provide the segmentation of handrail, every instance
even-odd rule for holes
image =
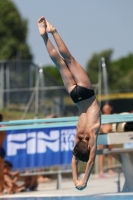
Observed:
[[[36,119],[20,120],[16,120],[5,122],[0,122],[0,125],[5,125],[7,126],[0,127],[0,131],[7,130],[18,130],[29,129],[38,128],[61,127],[76,126],[78,119],[77,115],[76,117],[64,117],[58,118],[40,119]],[[110,115],[102,115],[101,118],[101,124],[115,123],[124,122],[129,122],[133,121],[133,114],[112,114]]]
[[[41,124],[36,124],[26,125],[18,126],[14,126],[0,127],[0,131],[16,130],[20,130],[31,129],[48,128],[64,127],[75,126],[76,126],[76,122],[66,122],[64,123],[55,123]]]
[[[31,124],[40,123],[44,123],[59,122],[65,122],[72,121],[70,122],[75,121],[79,120],[78,119],[78,117],[64,117],[60,118],[55,118],[41,119],[35,119],[21,120],[13,120],[6,122],[0,122],[0,125],[12,125],[17,124],[15,125],[24,124]]]

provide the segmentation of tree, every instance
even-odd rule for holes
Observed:
[[[132,81],[133,73],[133,53],[125,57],[123,57],[119,59],[112,62],[111,63],[111,75],[110,79],[111,81],[110,88],[113,90],[118,90],[119,88],[119,91],[126,91],[133,90],[133,85]]]
[[[59,85],[63,85],[63,83],[62,79],[58,70],[55,66],[46,66],[42,69],[44,69],[44,74],[46,72],[48,74],[56,80]]]
[[[9,0],[0,0],[0,44],[0,58],[1,60],[12,59],[17,59],[15,58],[19,55],[23,59],[32,59],[32,55],[28,46],[26,42],[27,30],[27,21],[21,18],[21,17],[17,9],[13,3]]]
[[[108,49],[108,50],[103,51],[99,53],[94,53],[90,59],[89,60],[86,67],[86,71],[89,76],[92,83],[94,84],[98,82],[98,77],[99,67],[99,63],[102,57],[106,58],[105,59],[106,64],[107,68],[107,71],[110,71],[110,66],[111,58],[113,51],[112,49]]]
[[[108,50],[103,51],[100,53],[94,53],[88,62],[86,69],[87,73],[88,74],[90,78],[92,83],[97,83],[98,81],[98,75],[99,69],[98,67],[100,59],[103,57],[105,58],[106,68],[107,68],[108,80],[109,90],[122,92],[125,91],[129,91],[133,90],[132,78],[133,76],[133,53],[121,58],[114,61],[111,60],[111,56],[113,52],[114,51],[110,49]]]

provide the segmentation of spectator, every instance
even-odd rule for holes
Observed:
[[[99,176],[100,178],[104,178],[105,177],[104,172],[104,157],[105,157],[103,154],[99,156],[99,165],[100,171]],[[102,114],[107,115],[112,114],[113,110],[113,108],[110,103],[105,103],[103,107],[102,108]],[[112,132],[112,124],[103,124],[102,126],[101,124],[100,131],[100,132],[106,134],[110,132]],[[111,175],[115,174],[112,169],[113,165],[113,160],[111,155],[108,155],[108,169],[109,167],[108,173]],[[104,145],[100,145],[99,148],[99,149],[103,149],[102,150],[106,147]],[[108,148],[111,149],[113,148],[113,145],[107,145]]]
[[[38,181],[37,178],[39,178],[35,175],[29,175],[28,177],[28,173],[32,173],[30,171],[25,173],[27,173],[27,176],[23,176],[22,179],[24,182],[25,190],[23,191],[33,191],[37,190],[38,185]]]
[[[13,171],[15,172],[11,171],[13,166],[11,162],[7,161],[4,161],[5,165],[9,166],[8,167],[8,172],[11,177],[12,177],[12,180],[15,184],[17,182],[20,174],[19,171]]]
[[[26,176],[23,176],[21,177],[24,183],[25,189],[22,191],[33,191],[37,190],[38,184],[38,179],[37,181],[38,176],[36,175],[28,175],[28,174],[33,172],[31,171],[26,171]]]
[[[4,178],[4,188],[8,194],[10,194],[20,192],[24,190],[25,188],[25,186],[24,185],[20,186],[18,186],[16,182],[17,180],[16,176],[17,178],[19,174],[18,172],[13,174],[11,171],[12,167],[12,165],[9,161],[5,161],[4,164],[4,170],[3,174]],[[14,177],[12,178],[11,176],[13,175]]]
[[[58,116],[54,113],[52,113],[52,114],[45,117],[46,119],[51,118],[58,118]]]
[[[7,161],[5,161],[5,169],[4,174],[5,172],[7,176],[7,174],[10,176],[11,182],[15,190],[15,191],[12,192],[30,191],[33,191],[37,189],[38,184],[37,180],[37,176],[30,176],[32,175],[27,176],[23,176],[22,179],[24,182],[24,184],[20,187],[17,186],[17,182],[20,174],[19,171],[12,172],[12,170],[11,172],[13,166],[11,162]],[[5,188],[8,192],[9,193],[10,193],[10,189],[8,188],[7,184],[5,184]],[[28,173],[26,174],[30,173],[30,171],[25,173]],[[4,177],[7,179],[10,177]],[[15,184],[15,188],[14,186]],[[10,183],[10,180],[9,181]]]
[[[0,195],[2,195],[4,186],[4,180],[3,176],[4,164],[5,150],[4,151],[3,146],[4,140],[6,136],[6,132],[4,131],[0,131]],[[4,115],[0,114],[0,122],[4,121],[3,120],[3,116]],[[0,125],[1,128],[3,125]]]

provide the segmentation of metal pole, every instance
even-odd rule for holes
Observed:
[[[10,65],[6,64],[6,88],[8,91],[6,93],[6,104],[7,108],[8,108],[10,101],[10,84],[9,71],[9,66]]]
[[[35,118],[38,118],[38,110],[39,96],[39,75],[38,73],[36,80],[35,94]]]
[[[39,103],[40,101],[39,105],[41,109],[41,110],[43,113],[44,114],[45,113],[46,115],[45,110],[45,105],[44,107],[45,103],[44,104],[45,100],[45,78],[44,73],[42,68],[42,64],[40,64],[39,67],[39,83],[41,88],[44,88],[44,90],[39,90],[40,92],[40,99]]]
[[[28,111],[33,100],[35,95],[35,91],[33,91],[30,98],[28,103],[21,118],[22,119],[24,119]]]
[[[57,189],[61,189],[62,187],[62,175],[59,171],[57,177]]]
[[[4,106],[4,90],[3,92],[4,88],[4,64],[0,64],[0,108],[1,110]]]
[[[101,109],[101,60],[99,61],[98,72],[98,93],[99,105]]]
[[[103,78],[104,92],[106,99],[104,100],[108,101],[108,83],[107,70],[106,66],[105,59],[103,56],[101,59],[102,66]]]

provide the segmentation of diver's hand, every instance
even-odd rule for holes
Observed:
[[[86,188],[87,184],[84,182],[80,180],[81,181],[77,180],[79,181],[75,184],[77,190],[82,190]]]
[[[78,185],[80,181],[77,179],[78,180],[74,180],[74,184],[76,188],[76,185]]]

